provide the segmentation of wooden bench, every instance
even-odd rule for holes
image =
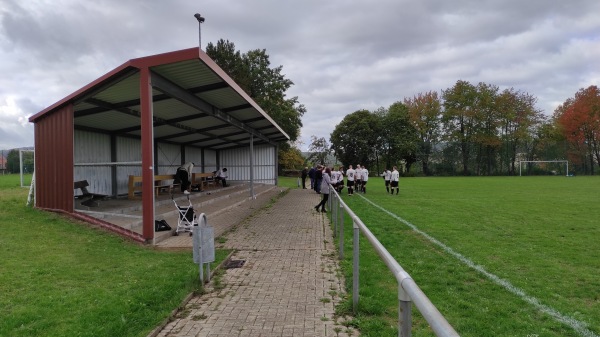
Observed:
[[[175,186],[180,186],[180,184],[175,184],[172,182],[176,179],[175,175],[154,175],[154,185],[155,193],[158,197],[160,191],[167,189],[170,193]],[[142,192],[142,176],[137,176],[129,175],[128,192],[128,199],[135,199],[135,192]],[[167,180],[168,184],[162,184]]]
[[[106,195],[88,192],[87,188],[89,184],[87,180],[78,181],[74,182],[74,189],[80,189],[83,194],[75,197],[82,200],[81,204],[85,206],[92,207],[96,207],[100,204],[94,199],[105,199]]]
[[[192,173],[192,184],[194,184],[199,183],[201,187],[201,190],[211,185],[215,186],[216,185],[216,181],[215,176],[212,172],[208,173]]]

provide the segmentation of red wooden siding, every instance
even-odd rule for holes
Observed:
[[[35,167],[36,207],[45,209],[62,210],[70,213],[74,212],[74,200],[73,177],[74,173],[73,142],[74,131],[73,122],[73,104],[68,104],[62,108],[58,109],[35,122]]]

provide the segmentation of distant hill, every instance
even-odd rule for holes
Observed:
[[[325,161],[326,161],[325,165],[330,166],[336,166],[341,164],[333,154],[330,154],[326,157]],[[310,157],[312,154],[312,152],[301,152],[302,156],[306,159],[310,159]]]
[[[13,149],[2,149],[4,150],[0,150],[0,156],[2,156],[2,154],[5,158],[9,152]],[[27,147],[15,148],[14,149],[15,150],[34,150],[34,147],[32,146]]]

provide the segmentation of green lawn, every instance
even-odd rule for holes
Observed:
[[[599,177],[471,177],[467,178],[407,178],[401,180],[401,196],[386,195],[381,179],[371,178],[366,198],[420,229],[471,261],[563,316],[586,325],[578,332],[473,269],[397,219],[376,208],[359,196],[344,199],[394,256],[462,336],[600,336],[600,209],[598,205]],[[19,176],[0,176],[0,336],[145,336],[177,307],[186,295],[199,289],[197,266],[191,262],[191,253],[158,251],[132,243],[115,235],[74,222],[61,216],[24,207],[28,189],[19,187]],[[361,299],[357,316],[351,323],[362,330],[362,336],[396,336],[397,309],[395,280],[362,236],[361,243]],[[345,248],[346,258],[342,263],[348,287],[351,281],[351,221],[346,219]],[[432,336],[429,326],[413,308],[413,336]],[[280,178],[279,185],[297,189],[297,178]],[[338,309],[341,315],[351,311],[351,300],[347,299]],[[227,252],[218,251],[217,261],[222,260]]]
[[[359,196],[348,197],[343,192],[343,198],[417,283],[458,332],[463,336],[600,336],[600,208],[598,204],[600,177],[457,177],[453,178],[407,178],[400,181],[401,191],[399,196],[386,194],[382,179],[371,178],[366,198],[436,239],[459,255],[501,279],[509,282],[513,292],[475,270],[398,219],[377,208]],[[358,314],[353,323],[367,336],[395,336],[397,319],[396,282],[362,236],[361,240],[361,295]],[[345,243],[346,259],[343,266],[351,293],[351,221],[346,219]],[[414,307],[414,336],[428,336],[433,335]],[[575,328],[552,317],[550,311],[562,318],[581,325]],[[339,310],[347,313],[351,307],[349,300]],[[537,307],[530,303],[537,300],[541,303]],[[515,295],[521,289],[525,294]]]
[[[19,175],[0,175],[0,336],[145,336],[168,316],[190,292],[201,291],[198,279],[198,266],[193,263],[191,252],[164,252],[130,242],[115,235],[71,220],[60,215],[39,211],[25,206],[28,189],[20,187]],[[217,250],[217,263],[223,260],[228,252]]]

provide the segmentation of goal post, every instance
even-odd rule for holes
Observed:
[[[519,175],[522,176],[522,163],[564,163],[566,168],[566,171],[565,176],[569,176],[568,160],[550,160],[548,161],[519,161]]]
[[[34,170],[35,170],[35,166],[29,166],[29,170],[27,170],[27,165],[25,165],[24,153],[31,153],[33,158],[33,163],[35,163],[35,150],[33,150],[19,149],[19,161],[20,177],[20,181],[21,187],[30,187],[32,183],[28,184],[30,185],[25,185],[24,180],[24,174],[33,174]]]

